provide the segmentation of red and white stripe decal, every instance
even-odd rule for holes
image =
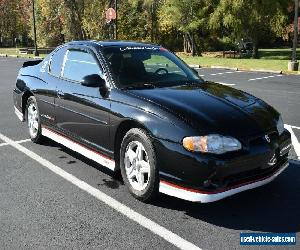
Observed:
[[[160,183],[159,191],[162,193],[189,201],[206,203],[213,202],[238,193],[264,185],[272,181],[288,167],[288,163],[286,163],[281,169],[274,174],[268,177],[245,183],[235,186],[229,189],[224,189],[217,192],[209,192],[187,188],[171,183],[162,180]]]
[[[115,161],[99,153],[72,140],[60,134],[55,132],[48,128],[43,126],[42,129],[42,135],[49,138],[66,147],[98,163],[114,171],[115,169]]]

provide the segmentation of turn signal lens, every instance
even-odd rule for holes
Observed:
[[[226,152],[241,150],[241,143],[236,139],[231,137],[227,137],[213,134],[213,135],[202,136],[188,137],[184,138],[182,143],[184,148],[189,151],[196,152],[211,153],[218,154],[222,154]]]

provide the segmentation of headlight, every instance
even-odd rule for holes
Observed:
[[[284,131],[284,125],[283,120],[280,114],[278,121],[277,120],[277,124],[276,127],[277,125],[277,130],[280,136]]]
[[[198,152],[209,153],[218,154],[222,154],[226,152],[235,151],[242,149],[241,144],[236,138],[222,136],[222,135],[213,134],[211,135],[203,136],[187,137],[183,139],[183,147],[189,151]]]

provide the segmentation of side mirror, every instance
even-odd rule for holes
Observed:
[[[100,75],[96,74],[91,74],[93,75],[88,75],[84,77],[81,81],[81,85],[88,87],[97,87],[101,89],[105,88],[106,86],[106,84],[105,80],[100,77]]]

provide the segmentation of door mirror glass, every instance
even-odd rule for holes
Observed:
[[[88,87],[97,87],[101,89],[105,88],[106,87],[106,83],[105,80],[100,77],[100,75],[96,74],[92,74],[84,77],[83,78],[80,83],[81,83],[81,85]]]

